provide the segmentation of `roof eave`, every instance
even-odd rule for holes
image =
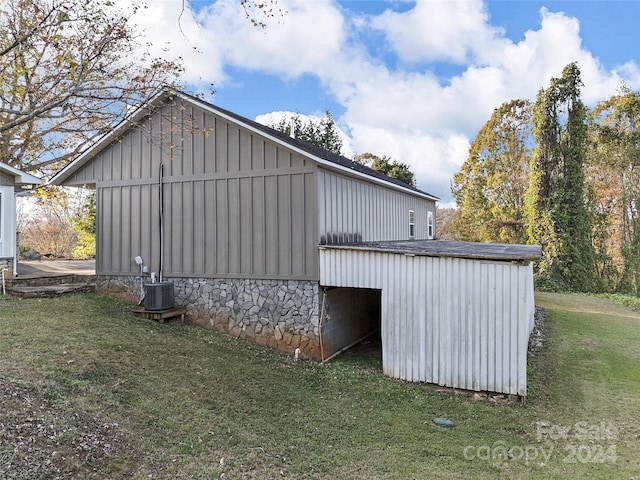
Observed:
[[[149,113],[149,108],[160,101],[168,94],[172,94],[186,101],[193,103],[210,112],[234,123],[240,123],[245,128],[278,144],[286,147],[305,157],[309,158],[326,168],[348,174],[390,188],[427,199],[435,202],[441,199],[430,194],[399,185],[395,183],[363,173],[335,163],[303,150],[278,138],[256,128],[234,117],[228,115],[213,105],[205,101],[173,89],[168,88],[162,90],[149,100],[135,110],[131,115],[127,117],[111,131],[100,138],[95,144],[66,166],[50,179],[48,183],[54,185],[61,185],[76,171],[89,161],[104,148],[117,138],[135,122]]]
[[[86,150],[77,158],[63,168],[46,183],[52,185],[62,185],[70,176],[87,163],[98,153],[109,145],[120,136],[135,123],[142,118],[149,114],[149,108],[162,99],[164,95],[172,91],[171,89],[163,89],[146,102],[137,107],[133,112],[122,120],[114,129],[100,137],[90,148]]]
[[[38,185],[43,183],[42,179],[18,169],[4,163],[0,163],[0,170],[14,177],[16,185]]]
[[[205,101],[186,95],[181,92],[175,92],[175,94],[188,101],[198,103],[200,107],[205,109],[222,117],[229,121],[236,123],[241,122],[243,127],[261,136],[269,138],[270,140],[288,148],[303,156],[310,158],[319,164],[326,168],[358,177],[377,184],[386,186],[393,189],[403,191],[412,195],[422,197],[432,201],[437,201],[441,199],[425,192],[414,190],[408,187],[404,187],[395,183],[371,176],[327,160],[299,148],[265,132],[257,129],[251,125],[242,122],[236,118],[232,117]]]

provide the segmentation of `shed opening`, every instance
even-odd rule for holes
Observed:
[[[376,289],[332,287],[324,287],[322,322],[322,359],[326,360],[366,341],[368,354],[381,355],[381,348],[376,347],[381,344],[380,336],[381,322],[381,306],[382,290]]]

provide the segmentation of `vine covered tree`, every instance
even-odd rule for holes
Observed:
[[[512,100],[495,109],[491,117],[478,133],[470,148],[468,157],[454,178],[452,185],[452,192],[459,210],[448,231],[457,238],[470,241],[510,243],[524,243],[524,222],[523,218],[524,198],[528,185],[528,175],[532,126],[532,104],[525,100]]]
[[[399,162],[385,155],[381,156],[381,157],[368,152],[356,155],[353,159],[356,162],[365,165],[390,177],[394,178],[414,187],[416,186],[416,179],[415,175],[410,169],[409,165],[405,163]]]
[[[591,137],[591,147],[589,151],[588,178],[592,199],[593,235],[597,255],[599,275],[607,281],[609,289],[624,293],[640,296],[640,97],[640,93],[631,91],[628,87],[623,87],[620,94],[598,104],[594,110]]]
[[[587,110],[580,98],[581,77],[580,70],[575,62],[565,66],[561,78],[552,78],[548,88],[540,90],[533,110],[534,135],[536,146],[531,157],[530,168],[530,186],[527,193],[525,209],[527,238],[530,242],[541,244],[543,248],[543,257],[539,265],[539,274],[563,288],[580,291],[593,291],[601,288],[595,266],[595,257],[591,241],[591,219],[586,205],[585,184],[585,165],[587,146]]]
[[[110,0],[5,0],[0,3],[0,154],[4,162],[27,171],[38,171],[47,176],[83,150],[97,135],[106,131],[126,115],[128,106],[139,104],[161,85],[175,84],[181,71],[180,63],[153,58],[140,49],[138,32],[128,19],[141,5],[133,3],[128,11],[120,11]]]

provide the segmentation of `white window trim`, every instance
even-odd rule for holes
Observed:
[[[413,210],[409,210],[409,238],[410,240],[414,240],[416,238],[415,233],[415,211]]]

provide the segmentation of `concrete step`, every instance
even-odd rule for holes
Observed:
[[[24,298],[46,298],[59,296],[72,293],[91,293],[95,292],[95,283],[84,282],[74,283],[64,283],[52,285],[43,285],[31,286],[17,285],[15,283],[7,289],[7,293]]]
[[[96,279],[96,275],[68,274],[49,274],[45,276],[41,275],[23,275],[14,277],[10,280],[12,287],[26,287],[49,286],[65,284],[88,283],[95,283]]]

